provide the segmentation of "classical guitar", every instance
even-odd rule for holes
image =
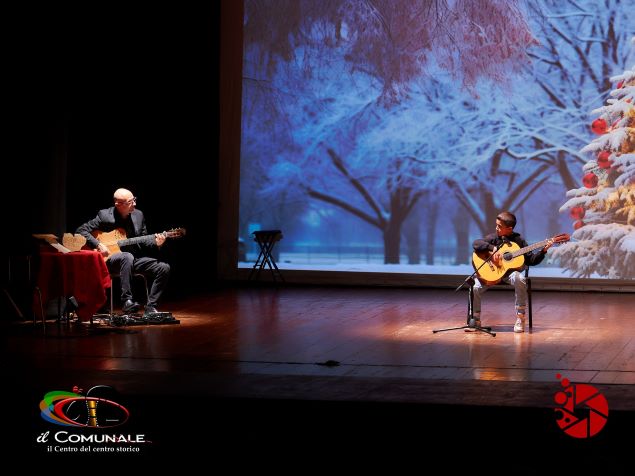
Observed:
[[[140,236],[131,238],[127,238],[125,230],[122,228],[117,228],[117,229],[107,232],[96,230],[91,233],[99,242],[108,248],[109,254],[103,259],[107,260],[112,255],[121,252],[120,248],[125,246],[144,243],[149,244],[153,244],[155,241],[155,234]],[[162,232],[161,234],[168,238],[180,238],[186,234],[186,230],[183,228],[177,228]]]
[[[569,241],[570,236],[563,233],[537,243],[521,248],[515,242],[504,242],[497,251],[501,253],[503,258],[497,266],[492,260],[485,263],[492,253],[488,251],[484,252],[473,252],[472,263],[474,268],[477,272],[480,281],[488,285],[492,285],[501,281],[505,276],[513,271],[523,268],[525,261],[524,254],[543,247],[549,244],[561,243]]]

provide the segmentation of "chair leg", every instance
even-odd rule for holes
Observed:
[[[42,296],[41,291],[39,287],[35,287],[34,289],[37,293],[38,295],[38,299],[40,307],[40,314],[42,321],[43,326],[45,326],[46,322],[45,321],[45,316],[43,306]],[[34,326],[36,323],[36,314],[34,309],[33,314],[33,320]]]
[[[144,284],[144,287],[146,294],[145,304],[147,304],[149,296],[149,292],[147,279],[145,275],[141,273],[138,273],[134,275],[138,277],[139,277],[143,280]]]
[[[532,316],[532,298],[531,279],[527,277],[527,285],[528,307],[528,325],[530,329],[533,327]]]
[[[24,319],[24,316],[18,306],[15,302],[8,289],[3,287],[3,291],[7,299],[8,300],[19,319]]]

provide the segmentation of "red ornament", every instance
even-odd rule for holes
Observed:
[[[599,153],[597,157],[597,163],[600,168],[605,169],[609,168],[612,164],[612,161],[608,159],[611,157],[611,152],[609,151],[604,150]]]
[[[592,131],[596,134],[600,135],[603,134],[607,132],[607,124],[605,120],[601,118],[597,118],[599,119],[594,120],[591,126]]]
[[[576,206],[578,207],[573,207],[570,211],[570,217],[575,220],[581,220],[585,215],[585,211],[584,207],[580,206]]]
[[[618,82],[616,86],[616,89],[620,89],[622,88],[624,84],[624,80],[622,80]]]
[[[598,178],[594,173],[590,172],[584,176],[582,180],[585,187],[588,188],[593,188],[597,186],[598,182]]]
[[[586,224],[583,221],[579,220],[580,221],[577,221],[573,224],[573,228],[576,230],[584,226]]]

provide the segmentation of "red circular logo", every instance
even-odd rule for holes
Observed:
[[[589,438],[599,433],[606,424],[609,412],[607,399],[594,387],[587,384],[571,384],[567,378],[562,378],[561,384],[565,389],[554,394],[554,401],[560,406],[555,409],[557,425],[567,434],[576,438]],[[557,373],[556,377],[560,379],[561,375]]]

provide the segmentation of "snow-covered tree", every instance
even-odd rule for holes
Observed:
[[[635,17],[635,0],[580,1],[576,0],[534,0],[528,3],[530,25],[540,43],[538,47],[530,48],[529,54],[532,59],[531,73],[536,85],[542,92],[547,102],[534,113],[541,121],[527,129],[527,139],[535,143],[535,151],[544,150],[543,158],[548,158],[567,189],[574,188],[579,183],[572,171],[586,162],[585,157],[577,152],[586,144],[586,115],[588,110],[599,105],[610,89],[609,75],[631,65],[625,61],[630,49],[629,42]]]
[[[431,65],[437,65],[460,80],[464,87],[473,87],[481,77],[501,82],[510,81],[510,70],[519,70],[527,60],[526,47],[536,42],[527,24],[521,0],[319,0],[245,0],[245,47],[257,50],[258,54],[250,59],[259,64],[261,72],[268,76],[275,73],[277,64],[301,60],[305,74],[310,74],[328,59],[328,50],[346,46],[350,67],[361,70],[378,79],[382,86],[381,100],[387,103],[398,102],[406,91],[408,82],[426,73]]]
[[[516,75],[510,97],[506,97],[497,90],[485,90],[479,99],[465,100],[468,106],[456,111],[454,123],[474,130],[465,134],[469,139],[458,144],[463,153],[473,156],[472,170],[477,179],[465,185],[451,176],[447,179],[457,197],[483,233],[490,229],[496,215],[502,209],[516,211],[546,182],[562,184],[568,189],[575,187],[578,182],[570,170],[585,163],[586,157],[577,150],[585,145],[585,129],[581,124],[587,108],[596,105],[609,88],[609,72],[625,67],[632,24],[635,19],[635,0],[606,0],[602,2],[569,0],[535,0],[527,3],[530,27],[540,44],[529,49],[529,55],[533,60],[524,75]],[[474,129],[480,129],[481,138]]]
[[[635,66],[610,80],[616,84],[604,106],[593,111],[598,117],[592,124],[592,130],[599,136],[580,151],[593,156],[583,167],[583,187],[572,189],[567,194],[569,200],[561,207],[561,211],[568,211],[574,222],[573,242],[564,245],[555,251],[554,256],[577,277],[589,277],[593,275],[618,279],[634,278],[635,268]],[[635,36],[632,41],[635,49]]]
[[[455,1],[436,0],[367,2],[362,0],[269,2],[253,0],[246,2],[244,85],[249,89],[244,107],[265,110],[254,103],[267,103],[265,119],[261,124],[243,124],[243,158],[257,141],[244,132],[252,131],[275,142],[274,136],[293,136],[287,147],[274,144],[268,147],[268,166],[255,168],[268,170],[266,194],[304,192],[308,197],[340,208],[379,229],[385,243],[385,263],[399,263],[401,226],[427,186],[440,183],[437,172],[450,173],[447,155],[443,161],[421,156],[429,147],[424,138],[427,132],[417,128],[408,137],[403,136],[409,127],[422,121],[426,107],[438,107],[425,101],[413,86],[414,79],[440,70],[460,79],[465,87],[472,89],[480,77],[504,82],[527,61],[525,48],[534,41],[516,2],[495,0]],[[277,121],[293,123],[285,130],[272,124]],[[381,132],[392,128],[395,132],[393,141]],[[413,95],[418,105],[413,108]],[[268,126],[273,134],[265,134]]]

